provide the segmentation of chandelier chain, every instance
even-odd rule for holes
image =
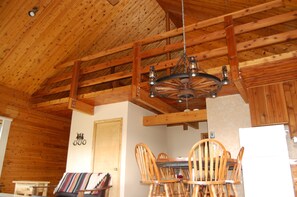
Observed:
[[[184,11],[184,2],[185,1],[181,0],[182,4],[182,24],[183,38],[183,44],[184,56],[186,56],[186,43],[185,30],[185,26]]]

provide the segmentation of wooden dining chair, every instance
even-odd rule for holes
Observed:
[[[180,181],[179,179],[172,177],[161,177],[159,169],[156,164],[156,160],[153,154],[147,145],[143,143],[140,143],[135,146],[135,155],[138,166],[140,171],[141,177],[141,183],[150,185],[149,193],[148,196],[151,197],[160,196],[164,196],[168,197],[171,196],[175,196],[173,188],[174,183],[179,183]],[[177,194],[181,196],[186,196],[186,194]]]
[[[161,175],[161,177],[166,179],[177,178],[181,180],[181,179],[183,179],[179,177],[182,170],[180,169],[175,169],[171,167],[161,167],[159,168]],[[173,196],[177,196],[184,197],[184,195],[183,195],[186,191],[184,184],[182,181],[178,182],[173,184],[173,191],[175,195]],[[158,154],[157,160],[169,160],[169,157],[167,153],[162,152]],[[183,176],[183,173],[182,174]],[[179,194],[181,195],[178,195]]]
[[[239,184],[241,184],[241,177],[242,159],[244,152],[244,147],[241,147],[238,153],[237,157],[237,161],[233,168],[233,169],[229,177],[227,177],[226,184],[228,195],[228,197],[234,196],[235,197],[239,196],[238,195],[235,184],[236,185]]]
[[[189,152],[188,158],[189,174],[189,180],[184,180],[185,183],[191,185],[192,191],[192,197],[202,196],[200,195],[207,196],[216,197],[217,195],[222,196],[224,195],[224,187],[226,176],[226,172],[227,152],[225,148],[219,141],[212,139],[203,139],[198,142],[193,146]]]

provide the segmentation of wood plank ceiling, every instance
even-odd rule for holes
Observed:
[[[132,64],[137,63],[135,43],[156,36],[169,30],[181,27],[181,5],[180,0],[122,0],[111,4],[106,0],[35,0],[31,1],[19,0],[2,0],[0,6],[0,84],[12,88],[22,91],[32,96],[32,100],[38,109],[60,115],[67,116],[71,114],[68,105],[74,61],[79,59],[77,99],[89,105],[93,106],[120,101],[129,100],[157,112],[164,113],[181,111],[185,108],[184,104],[180,105],[174,101],[164,100],[149,100],[145,91],[148,91],[147,86],[134,86],[140,81],[147,81],[146,75],[138,74]],[[249,12],[254,11],[246,8],[267,3],[275,6],[262,12],[233,19],[234,26],[236,47],[235,54],[240,66],[240,72],[243,83],[233,83],[223,89],[220,95],[243,93],[239,86],[243,84],[245,88],[261,85],[267,83],[283,81],[297,78],[296,64],[297,48],[296,34],[297,26],[297,1],[233,0],[184,0],[185,8],[186,24],[190,26],[205,20],[209,20],[222,15],[245,9]],[[203,43],[198,41],[196,45],[189,46],[187,52],[191,54],[197,54],[201,68],[217,74],[222,65],[230,65],[230,45],[227,53],[221,51],[226,45],[226,41],[225,36]],[[224,21],[186,33],[187,40],[195,41],[198,37],[203,40],[220,33],[226,34]],[[155,52],[157,47],[163,47],[169,41],[162,40],[149,44],[141,46],[140,56],[145,57]],[[142,58],[140,64],[141,69],[146,70],[148,66],[167,59],[166,53],[148,58]],[[261,24],[267,24],[272,21],[279,21],[279,23],[241,33],[248,26],[255,26],[266,18]],[[205,100],[201,99],[190,104],[190,108],[196,108],[205,109]],[[29,17],[27,12],[35,6],[39,9],[35,17]],[[182,42],[180,34],[175,34],[179,36],[170,38],[170,43]],[[176,50],[170,54],[173,59],[178,57]],[[166,15],[169,16],[170,22],[166,24]],[[228,46],[233,42],[227,39]],[[230,72],[232,76],[239,74]],[[239,26],[247,23],[251,24],[244,26]],[[267,61],[274,61],[267,65]],[[213,55],[213,58],[206,57]]]

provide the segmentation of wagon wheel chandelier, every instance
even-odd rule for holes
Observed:
[[[183,0],[181,2],[182,7],[183,49],[183,54],[178,61],[174,68],[172,69],[171,74],[157,79],[154,66],[150,67],[149,77],[150,93],[150,97],[156,97],[173,99],[179,101],[177,102],[182,102],[186,101],[187,107],[188,109],[188,100],[197,98],[208,97],[216,97],[217,93],[221,90],[222,86],[229,83],[226,65],[222,67],[222,80],[217,77],[213,75],[208,74],[199,67],[195,56],[187,56],[186,51],[185,29],[184,14],[184,4]]]

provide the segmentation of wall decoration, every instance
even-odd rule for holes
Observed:
[[[82,133],[77,133],[76,140],[73,141],[73,144],[74,146],[79,145],[85,145],[87,141],[86,140],[85,138],[84,140],[84,134]]]

